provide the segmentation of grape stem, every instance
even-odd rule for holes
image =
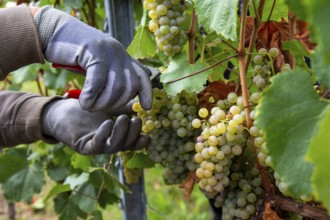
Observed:
[[[267,19],[267,23],[268,23],[270,19],[274,9],[276,2],[276,0],[274,0],[272,6],[271,10]]]
[[[194,45],[195,43],[194,38],[195,40],[196,27],[197,17],[195,13],[195,12],[194,8],[192,12],[192,17],[189,31],[188,35],[189,39],[189,64],[193,64],[194,62]]]
[[[248,130],[252,125],[252,121],[250,115],[249,101],[249,97],[247,85],[246,81],[245,60],[245,55],[246,57],[244,44],[245,40],[245,36],[246,22],[248,7],[248,0],[244,0],[243,5],[243,10],[241,15],[240,36],[239,47],[238,51],[239,57],[238,56],[240,75],[240,82],[242,89],[242,94],[244,102],[246,116],[247,126]]]
[[[167,82],[165,83],[169,84],[185,79],[201,73],[206,71],[222,63],[223,62],[224,62],[232,58],[238,57],[238,54],[236,54],[231,56],[230,56],[223,59],[215,63],[210,66],[199,71],[183,77]]]

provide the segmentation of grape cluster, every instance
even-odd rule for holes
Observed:
[[[164,52],[166,56],[172,56],[180,52],[187,39],[185,31],[181,28],[186,19],[184,12],[189,5],[187,2],[180,0],[144,0],[144,8],[148,10],[148,15],[150,19],[148,27],[150,31],[154,33],[158,49]]]
[[[132,158],[134,154],[134,152],[130,151],[125,151],[123,152],[119,152],[118,155],[122,160],[123,172],[126,182],[126,183],[131,184],[136,183],[139,181],[139,177],[143,174],[142,173],[141,169],[135,168],[127,168],[126,163]]]
[[[279,56],[280,52],[278,48],[273,47],[268,50],[264,48],[259,49],[258,54],[253,57],[254,69],[253,83],[258,87],[256,88],[262,89],[266,87],[269,83],[269,81],[270,75],[275,74],[275,72],[273,64],[273,59],[274,59]],[[282,67],[281,71],[286,71],[291,69],[291,68],[290,64],[286,63],[284,63]]]
[[[235,92],[230,92],[225,100],[218,100],[216,106],[209,111],[205,107],[198,110],[199,118],[195,118],[192,122],[194,128],[201,128],[202,131],[196,142],[195,147],[196,152],[194,159],[199,165],[196,171],[196,175],[200,179],[199,186],[205,193],[207,197],[214,200],[214,206],[223,208],[223,219],[231,219],[236,218],[247,219],[256,212],[256,206],[262,199],[264,195],[258,170],[252,166],[256,156],[252,153],[252,139],[249,131],[244,128],[246,117],[244,107],[243,96],[238,96]],[[256,92],[250,95],[251,112],[250,116],[253,120],[255,116],[255,110],[251,107],[258,104],[260,97],[260,93]],[[251,129],[260,136],[263,135],[262,130]],[[257,141],[262,142],[261,136]]]
[[[142,131],[150,136],[151,142],[147,149],[147,152],[151,159],[165,167],[163,178],[166,184],[177,184],[182,182],[190,171],[195,171],[197,166],[193,159],[194,151],[194,143],[193,141],[199,132],[199,131],[192,127],[192,120],[196,117],[197,95],[183,92],[175,96],[168,96],[164,90],[154,89],[153,92],[153,107],[149,112],[142,109],[139,103],[133,104],[133,109],[143,121]]]
[[[222,218],[224,220],[229,220],[237,218],[242,219],[248,219],[255,214],[258,206],[263,203],[264,191],[261,186],[262,182],[257,168],[248,166],[243,168],[247,171],[243,172],[235,172],[235,168],[232,168],[230,178],[230,184],[224,193],[219,194],[213,198],[215,206],[219,207],[223,207]],[[235,167],[239,167],[237,163]],[[240,168],[242,171],[242,166]]]

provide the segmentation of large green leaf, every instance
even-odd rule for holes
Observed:
[[[329,64],[330,62],[330,37],[329,39],[330,33],[329,24],[328,22],[330,18],[330,1],[326,0],[310,1],[312,0],[308,1],[305,1],[305,6],[309,13],[310,23],[312,25],[313,35],[317,40],[318,38],[318,47],[321,52],[322,52],[322,56],[318,58],[320,59],[323,58],[325,62]]]
[[[74,168],[76,169],[80,169],[86,172],[88,172],[90,166],[91,168],[92,164],[92,158],[90,156],[82,155],[77,153],[73,155],[71,159],[72,163],[71,163]]]
[[[298,18],[304,20],[306,19],[307,15],[306,8],[304,4],[304,1],[306,0],[285,0],[285,1],[288,6],[290,10],[290,11],[294,12],[297,17]]]
[[[147,154],[143,153],[135,153],[132,158],[130,158],[127,162],[126,166],[131,169],[138,168],[150,168],[155,166],[155,163]]]
[[[198,20],[203,27],[209,32],[213,32],[214,31],[218,34],[223,36],[225,38],[234,41],[237,39],[237,12],[238,0],[195,0],[195,5],[196,13],[198,17]]]
[[[209,66],[204,63],[189,64],[188,62],[187,53],[181,53],[173,58],[165,72],[163,72],[160,78],[162,83],[164,84],[164,88],[168,94],[174,96],[184,90],[192,92],[198,92],[203,89],[203,85],[206,81],[208,75],[212,73],[211,70],[204,71],[198,74],[178,81],[173,83],[167,83],[171,81],[178,79],[182,77],[187,76],[202,70]]]
[[[288,184],[289,190],[294,197],[298,197],[302,195],[312,195],[311,178],[313,168],[312,164],[306,162],[305,157],[310,145],[311,141],[317,130],[321,114],[328,103],[319,99],[312,86],[313,82],[308,74],[300,69],[294,72],[286,72],[274,77],[272,81],[272,85],[266,90],[263,93],[260,104],[257,109],[256,124],[266,132],[266,136],[267,146],[269,150],[269,154],[272,158],[275,171],[277,171],[283,180]]]
[[[55,205],[54,203],[55,212],[58,214],[59,220],[73,220],[78,219],[78,216],[81,216],[84,220],[86,217],[86,213],[79,209],[79,207],[73,202],[72,197],[69,193],[61,193],[56,196],[54,200]]]
[[[79,175],[77,174],[73,174],[67,177],[64,182],[63,184],[66,185],[64,184],[69,184],[71,189],[74,189],[80,185],[81,185],[88,181],[89,177],[89,173],[86,173],[84,172]]]
[[[330,106],[324,109],[324,118],[323,116],[319,127],[320,127],[318,134],[313,138],[307,157],[308,161],[312,162],[314,165],[314,172],[312,178],[313,189],[315,190],[316,199],[320,201],[325,205],[328,210],[330,210],[330,189],[329,185],[330,175],[329,169],[330,165],[329,154],[330,156],[330,146],[329,148],[330,138],[329,132],[330,124]]]
[[[138,26],[137,31],[134,36],[133,40],[127,49],[128,53],[132,56],[137,59],[140,59],[149,57],[153,57],[156,53],[156,44],[154,40],[151,37],[147,27],[145,26]]]
[[[42,169],[42,165],[38,163],[35,163],[20,170],[13,175],[3,184],[3,188],[4,194],[7,199],[15,201],[19,201],[30,202],[34,194],[40,192],[44,183],[44,174]]]
[[[46,201],[50,198],[61,193],[71,191],[71,188],[69,184],[64,184],[66,185],[60,184],[55,185],[51,190],[50,190],[45,198],[45,202]]]
[[[25,148],[19,148],[15,147],[17,148],[5,148],[0,156],[0,182],[3,183],[11,176],[15,174],[17,172],[23,169],[28,166],[27,155],[27,149]]]
[[[306,49],[299,40],[290,40],[282,43],[282,49],[289,51],[291,55],[295,58],[296,64],[296,66],[302,68],[307,71],[311,71],[310,70],[306,63],[305,58],[306,57],[310,57],[310,52],[306,50]]]
[[[72,197],[73,200],[78,207],[82,210],[87,213],[91,213],[91,212],[95,211],[95,210],[97,206],[96,194],[97,194],[95,187],[92,186],[94,185],[89,184],[85,184],[80,187],[79,187],[77,191],[75,191]]]
[[[327,64],[322,58],[322,53],[319,51],[317,51],[313,54],[312,59],[312,69],[320,83],[324,85],[328,88],[330,88],[330,64]]]

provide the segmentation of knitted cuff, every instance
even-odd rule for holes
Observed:
[[[64,12],[53,8],[54,7],[48,6],[42,6],[37,12],[34,17],[34,20],[36,24],[40,39],[43,50],[46,48],[49,40],[55,31],[71,18],[71,15],[68,14]]]

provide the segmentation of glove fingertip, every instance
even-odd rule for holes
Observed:
[[[139,95],[140,101],[140,103],[143,109],[146,110],[150,110],[152,107],[152,91],[148,94],[144,94],[140,95],[142,94]]]
[[[135,150],[140,150],[146,147],[150,144],[150,138],[149,136],[145,134],[141,134],[138,140],[137,141],[135,146]]]

